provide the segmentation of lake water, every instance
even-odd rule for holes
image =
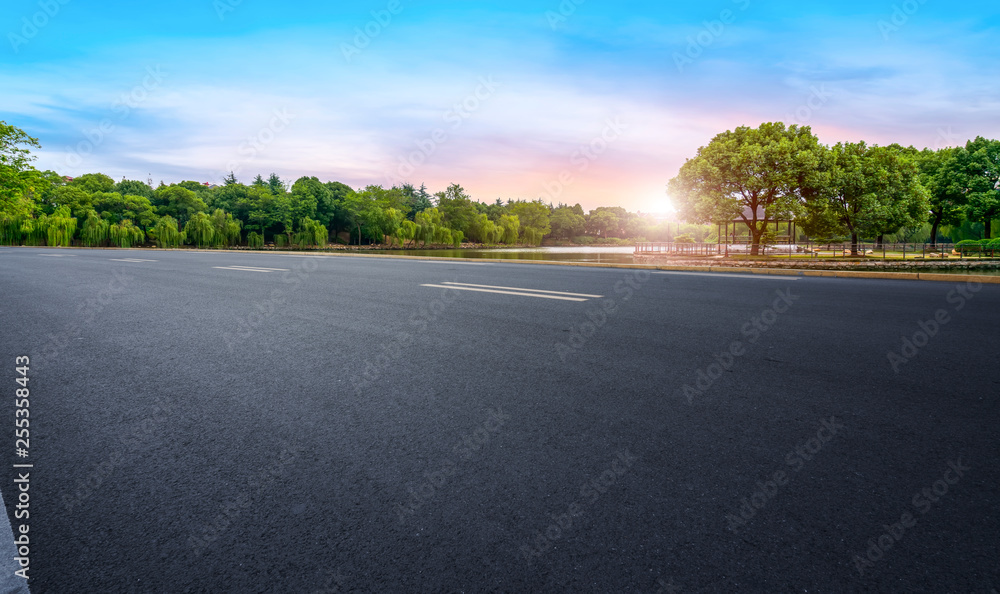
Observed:
[[[435,258],[461,257],[465,258],[530,260],[539,260],[573,262],[586,262],[616,264],[633,264],[634,246],[599,247],[595,246],[569,246],[564,247],[506,248],[484,249],[387,250],[374,253]],[[994,270],[926,269],[921,272],[929,272],[962,275],[974,274],[979,275],[1000,276],[1000,271]],[[714,265],[725,266],[725,260],[720,260]],[[900,272],[912,272],[911,269]]]
[[[609,247],[570,246],[564,247],[508,248],[484,249],[420,250],[396,250],[380,251],[376,253],[424,257],[451,257],[493,259],[539,260],[575,262],[616,263],[630,264],[634,262],[632,256],[635,248],[631,246]]]

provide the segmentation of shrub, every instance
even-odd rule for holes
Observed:
[[[962,254],[977,253],[981,252],[982,245],[979,240],[963,240],[955,244],[955,250]]]
[[[1000,255],[1000,238],[995,238],[997,239],[987,240],[990,242],[988,244],[984,245],[984,249],[990,252],[992,256]]]
[[[675,243],[695,243],[694,239],[691,235],[687,234],[682,234],[675,237],[674,240]]]

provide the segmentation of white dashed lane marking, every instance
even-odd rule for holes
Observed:
[[[441,284],[422,284],[421,286],[427,287],[490,293],[570,301],[581,302],[594,298],[601,298],[603,295],[582,294],[565,292],[498,286],[482,285],[451,282],[445,282]]]
[[[260,267],[234,266],[226,267],[222,267],[216,266],[215,269],[242,271],[263,272],[261,273],[280,272],[289,271],[289,269],[264,268]]]

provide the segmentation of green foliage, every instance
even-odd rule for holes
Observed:
[[[34,159],[28,147],[41,148],[38,139],[29,136],[22,130],[0,120],[0,216],[6,215],[9,220],[7,224],[13,229],[13,219],[22,219],[32,215],[36,207],[33,200],[40,185],[49,185],[30,164]],[[20,224],[17,231],[20,233]]]
[[[154,192],[152,203],[155,207],[157,214],[161,216],[168,215],[178,220],[179,224],[187,221],[197,213],[205,213],[208,209],[206,203],[194,192],[186,188],[176,185],[158,187]]]
[[[695,243],[695,239],[691,235],[685,234],[680,234],[675,237],[674,240],[675,243]]]
[[[961,253],[978,253],[983,250],[980,240],[970,240],[962,240],[955,244],[955,250]]]
[[[247,241],[248,245],[251,249],[261,249],[264,244],[264,239],[262,235],[256,232],[250,232],[247,237]]]
[[[406,247],[407,242],[411,242],[416,238],[417,226],[413,221],[407,220],[403,220],[401,223],[396,235],[400,242],[402,247]]]
[[[211,219],[214,232],[212,236],[212,245],[215,247],[230,247],[238,244],[241,236],[241,222],[233,218],[232,214],[225,213],[222,209],[217,209],[211,214]]]
[[[95,247],[102,246],[109,238],[109,234],[110,224],[99,216],[96,211],[89,211],[86,219],[80,231],[80,235],[83,245],[87,247]]]
[[[540,200],[531,202],[519,201],[510,205],[508,209],[511,215],[516,216],[519,222],[525,242],[532,245],[540,245],[541,237],[550,233],[551,229],[549,210],[548,206]],[[531,233],[525,234],[528,228],[534,229]]]
[[[153,197],[153,189],[144,182],[136,180],[123,180],[115,185],[113,191],[118,194],[125,196],[131,195],[136,196],[140,196],[149,199]]]
[[[279,248],[287,247],[289,243],[287,234],[275,234],[274,239],[275,246]]]
[[[550,223],[552,230],[552,235],[557,238],[570,238],[579,235],[584,231],[587,221],[583,215],[577,213],[572,207],[566,206],[561,206],[552,211],[550,218]]]
[[[780,122],[763,124],[755,129],[741,127],[718,135],[682,166],[678,175],[668,183],[668,192],[683,218],[689,222],[710,223],[735,220],[747,214],[743,219],[752,237],[752,253],[756,253],[768,220],[785,219],[802,212],[804,202],[816,196],[827,183],[819,170],[825,151],[809,127],[787,126]],[[766,216],[758,220],[758,212]]]
[[[452,244],[454,248],[459,248],[464,238],[463,232],[459,230],[452,230]]]
[[[43,215],[39,220],[40,227],[44,229],[48,246],[57,246],[68,247],[76,230],[77,224],[77,219],[70,216],[70,208],[63,206],[51,215]]]
[[[78,188],[88,193],[107,192],[113,192],[115,188],[115,184],[114,180],[105,174],[97,173],[89,173],[74,178],[68,185]]]
[[[195,212],[184,226],[184,232],[188,241],[193,241],[199,248],[212,246],[216,234],[216,230],[211,217],[203,212]]]
[[[479,213],[464,188],[457,184],[451,184],[444,192],[440,192],[435,195],[438,200],[437,208],[443,215],[444,224],[453,229],[468,233],[473,226]]]
[[[300,224],[300,231],[294,235],[293,242],[296,245],[306,247],[325,247],[328,240],[328,229],[317,221],[305,217]]]
[[[959,151],[956,155],[954,166],[957,184],[963,188],[968,200],[965,208],[967,217],[971,220],[983,223],[986,238],[992,238],[992,220],[1000,216],[1000,140],[989,140],[978,136],[976,139],[968,142],[965,148]]]
[[[499,242],[507,244],[517,244],[521,228],[521,222],[518,215],[502,215],[497,222],[499,233]]]
[[[122,248],[129,248],[143,243],[145,239],[145,234],[142,229],[135,226],[131,220],[126,219],[116,224],[110,226],[109,235],[112,244]]]
[[[179,231],[178,223],[176,219],[168,215],[160,218],[153,230],[157,246],[161,248],[177,248],[185,241],[185,234]]]

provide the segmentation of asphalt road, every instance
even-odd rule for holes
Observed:
[[[0,417],[0,435],[7,435],[0,485],[14,532],[29,523],[31,592],[851,592],[996,592],[1000,585],[1000,467],[997,463],[1000,378],[1000,286],[965,283],[676,274],[494,262],[483,264],[348,257],[310,258],[255,254],[0,248],[0,378],[8,395]],[[17,356],[30,356],[30,445],[28,458],[15,456]],[[16,463],[30,463],[30,519],[16,518],[19,484]]]

